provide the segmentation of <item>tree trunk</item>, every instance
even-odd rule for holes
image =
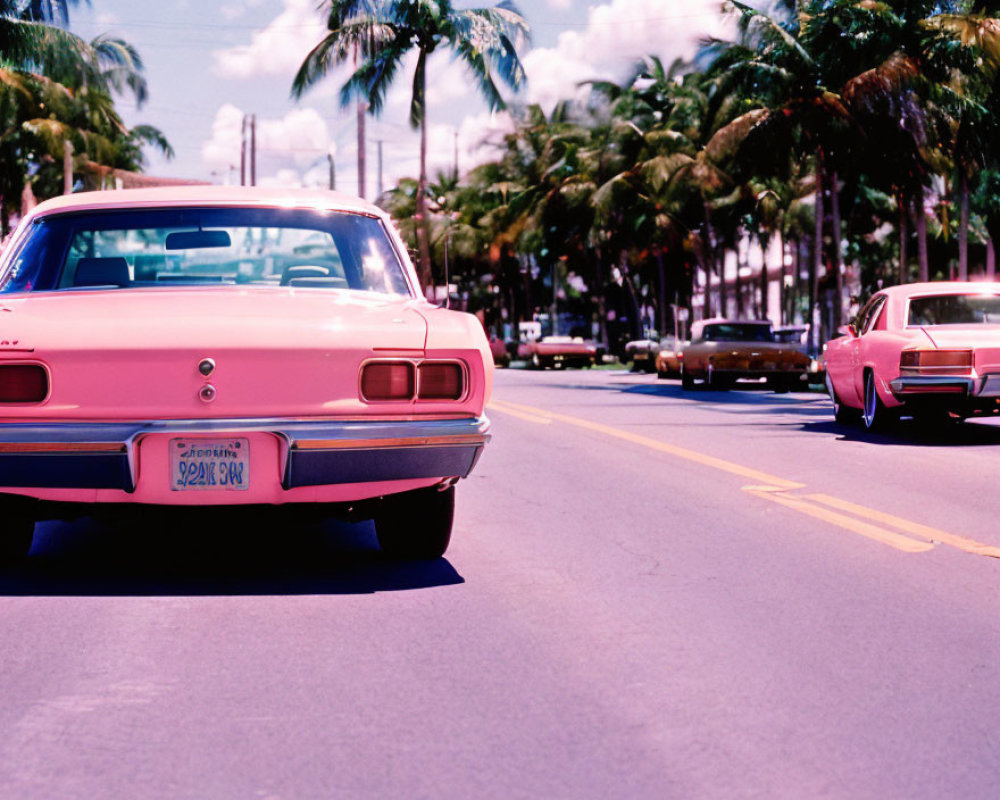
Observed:
[[[736,273],[734,277],[735,302],[737,318],[744,318],[745,307],[744,288],[741,273],[742,265],[740,261],[740,252],[738,244],[735,252],[736,258]]]
[[[721,248],[717,250],[713,247],[713,255],[718,273],[719,277],[719,300],[720,316],[727,317],[729,306],[728,287],[726,281],[726,257],[725,248]]]
[[[843,314],[843,284],[841,244],[841,227],[838,176],[835,169],[831,173],[830,185],[833,249],[832,261],[834,274],[835,297],[833,307],[833,331],[839,329],[842,324]]]
[[[427,177],[426,163],[427,159],[427,131],[426,102],[425,101],[421,123],[420,168],[416,199],[417,225],[417,234],[420,265],[420,280],[425,289],[434,285],[430,248],[429,222],[426,199]],[[425,84],[426,79],[425,73],[421,70],[419,79]],[[421,87],[421,95],[426,98],[425,85]]]
[[[766,235],[759,237],[762,258],[762,263],[760,281],[760,319],[766,319],[769,315],[769,297],[768,299],[769,286],[767,256],[767,252],[770,240],[769,236]]]
[[[815,225],[813,251],[811,263],[809,282],[809,306],[808,323],[810,327],[809,339],[812,347],[818,350],[819,346],[819,328],[817,324],[818,292],[818,283],[823,264],[823,250],[824,194],[822,163],[821,156],[816,171],[815,214]]]
[[[996,268],[996,255],[994,241],[991,235],[987,240],[986,247],[986,276],[987,280],[991,281],[995,280]]]
[[[908,282],[908,232],[906,202],[904,194],[901,192],[898,198],[899,220],[899,259],[897,281],[900,285]]]
[[[606,294],[606,284],[604,276],[602,254],[599,247],[594,249],[594,283],[597,288],[597,310],[600,341],[605,347],[610,348],[610,344],[607,326]]]
[[[969,195],[968,178],[964,170],[960,168],[959,189],[959,197],[960,215],[958,235],[958,247],[959,251],[958,268],[958,279],[965,282],[968,278],[968,238],[969,216]]]
[[[924,203],[923,187],[919,186],[914,199],[914,211],[917,239],[919,274],[919,281],[924,282],[929,281],[929,266],[927,244],[927,224]]]
[[[661,247],[656,247],[656,255],[658,274],[658,330],[661,337],[665,336],[667,323],[666,308],[666,274],[663,257],[663,252]]]

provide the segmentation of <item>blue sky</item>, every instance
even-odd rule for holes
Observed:
[[[136,45],[145,62],[151,97],[141,110],[124,98],[120,105],[127,124],[154,124],[166,134],[177,153],[172,162],[151,155],[148,173],[216,182],[238,181],[240,123],[245,113],[257,114],[259,147],[258,182],[297,185],[326,185],[328,150],[335,145],[339,189],[357,192],[354,114],[340,109],[336,97],[343,76],[334,76],[295,103],[288,94],[294,71],[325,30],[318,0],[221,0],[215,3],[192,0],[92,0],[91,8],[79,7],[72,12],[72,30],[87,39],[107,31]],[[720,0],[536,0],[519,4],[532,27],[532,45],[522,53],[529,79],[528,88],[514,102],[539,102],[548,107],[558,99],[572,95],[581,80],[622,77],[636,57],[653,52],[668,60],[691,53],[699,35],[720,30]],[[442,53],[429,64],[430,159],[432,171],[452,163],[457,132],[461,168],[490,157],[489,145],[510,123],[505,114],[491,115],[472,90],[461,66]],[[407,124],[409,75],[400,75],[381,118],[368,120],[369,141],[383,140],[385,185],[417,172],[418,140]],[[369,150],[368,195],[373,196],[376,181],[374,147]],[[455,5],[486,5],[482,0]]]

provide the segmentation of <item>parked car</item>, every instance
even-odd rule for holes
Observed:
[[[506,343],[494,334],[490,334],[489,339],[489,343],[494,365],[502,367],[508,367],[511,360],[511,356]]]
[[[880,428],[904,413],[926,421],[1000,413],[1000,283],[938,282],[897,286],[878,291],[864,306],[852,324],[842,329],[842,335],[826,343],[827,387],[834,404],[835,419],[843,423],[861,418],[867,428]]]
[[[794,344],[798,349],[810,356],[810,363],[807,372],[807,379],[810,385],[824,386],[825,381],[825,362],[823,353],[810,346],[809,341],[810,326],[806,324],[777,326],[773,329],[775,342]]]
[[[547,336],[536,340],[523,343],[518,348],[519,358],[526,360],[531,367],[538,369],[564,367],[591,367],[596,363],[598,356],[598,349],[596,345],[579,337],[561,336]]]
[[[657,353],[654,364],[658,379],[665,379],[671,377],[678,377],[681,373],[681,355],[684,348],[690,343],[679,340],[666,339],[661,342],[660,348]]]
[[[699,379],[706,388],[729,390],[739,379],[766,379],[769,387],[778,392],[786,392],[793,388],[807,386],[806,379],[810,358],[793,345],[774,342],[771,322],[764,320],[749,321],[726,319],[711,319],[693,323],[691,344],[683,348],[681,363],[682,386],[687,389],[693,389]]]
[[[333,193],[212,187],[77,193],[41,203],[22,221],[0,262],[0,557],[9,561],[28,553],[36,520],[138,507],[154,516],[162,506],[202,507],[306,504],[329,513],[373,518],[380,546],[390,556],[430,558],[444,554],[451,535],[456,481],[471,472],[488,438],[489,423],[483,412],[491,387],[493,362],[482,326],[474,316],[435,307],[424,301],[403,244],[384,213],[367,202]]]
[[[655,360],[660,347],[660,342],[650,339],[628,341],[625,346],[626,361],[632,361],[632,371],[653,373],[656,369]]]

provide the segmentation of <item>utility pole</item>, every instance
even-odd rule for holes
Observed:
[[[244,114],[241,127],[240,167],[240,185],[245,187],[247,175],[247,130],[248,116]]]
[[[453,132],[454,134],[454,180],[457,182],[459,178],[459,150],[458,146],[459,132],[456,128]]]
[[[377,183],[377,197],[381,197],[384,189],[383,184],[383,140],[376,140],[377,146],[377,158],[378,174]]]
[[[73,187],[73,144],[68,138],[64,142],[64,194],[68,194],[72,193]]]
[[[250,186],[256,186],[256,114],[250,116]]]
[[[331,143],[328,153],[329,171],[329,189],[332,191],[336,190],[336,169],[335,165],[336,143]]]

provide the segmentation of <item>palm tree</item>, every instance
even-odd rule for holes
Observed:
[[[172,152],[161,132],[146,125],[129,132],[114,107],[114,95],[129,91],[140,105],[147,94],[141,59],[134,48],[122,40],[102,35],[89,43],[59,26],[68,24],[68,10],[77,0],[0,0],[0,59],[3,69],[0,78],[0,191],[0,231],[7,232],[9,212],[17,207],[29,171],[44,194],[58,193],[61,182],[61,167],[67,141],[83,160],[95,161],[107,167],[133,168],[142,164],[141,146],[148,144],[156,146],[169,156]]]
[[[489,8],[455,10],[451,0],[330,0],[327,23],[329,33],[309,52],[293,80],[292,95],[297,98],[337,66],[356,56],[357,67],[340,91],[341,106],[346,107],[355,99],[365,99],[373,116],[381,112],[390,86],[408,53],[416,52],[409,120],[412,127],[421,131],[420,170],[416,200],[421,278],[426,285],[432,279],[427,217],[427,135],[426,88],[428,59],[439,47],[451,50],[465,63],[491,111],[507,107],[497,84],[498,80],[517,91],[525,82],[525,74],[516,49],[529,38],[529,26],[514,4],[507,0]]]

